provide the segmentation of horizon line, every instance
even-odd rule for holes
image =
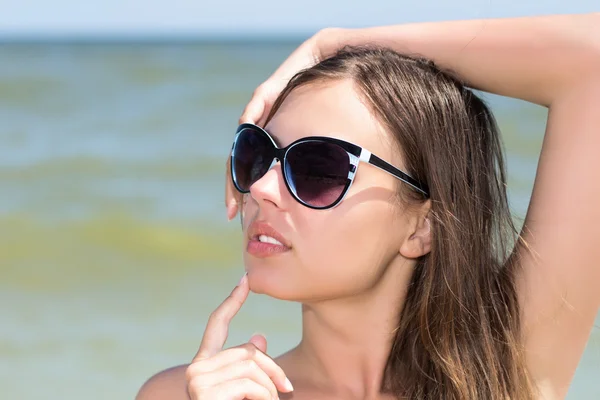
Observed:
[[[150,44],[173,43],[231,42],[251,42],[255,41],[268,42],[293,42],[304,41],[313,35],[317,31],[270,32],[213,32],[165,33],[147,32],[125,33],[120,32],[114,33],[77,33],[73,32],[55,33],[45,33],[41,32],[31,33],[0,32],[0,44],[14,44],[74,43],[105,43],[109,44],[116,43],[146,43]]]

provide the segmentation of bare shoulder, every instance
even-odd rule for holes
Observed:
[[[156,374],[149,379],[140,389],[135,400],[188,400],[185,375],[188,365],[182,365],[170,368]]]

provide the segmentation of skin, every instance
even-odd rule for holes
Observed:
[[[600,205],[600,113],[600,15],[583,15],[402,25],[354,30],[326,30],[301,45],[267,82],[259,87],[240,120],[261,123],[284,82],[299,68],[326,56],[343,44],[373,43],[387,45],[401,52],[418,53],[453,71],[475,88],[526,100],[549,108],[548,121],[535,181],[522,233],[534,256],[517,246],[515,255],[523,255],[518,283],[528,367],[544,399],[559,399],[565,397],[599,308]],[[376,390],[387,353],[394,316],[403,302],[405,286],[416,257],[428,252],[431,239],[425,219],[429,204],[410,212],[391,200],[396,178],[362,164],[347,199],[335,209],[317,213],[294,202],[284,186],[278,164],[254,185],[246,201],[243,223],[245,228],[254,219],[267,220],[293,244],[292,252],[262,262],[245,255],[250,287],[242,285],[215,313],[222,318],[211,318],[205,336],[217,336],[208,358],[196,359],[190,364],[208,368],[227,355],[228,350],[220,351],[228,324],[249,290],[303,303],[303,339],[299,346],[275,360],[278,366],[260,364],[283,399],[371,399],[386,398]],[[402,169],[403,161],[390,151],[389,140],[347,81],[329,85],[311,86],[292,94],[266,128],[284,145],[302,136],[319,135],[334,136],[357,143]],[[188,398],[187,385],[208,373],[184,366],[162,372],[148,381],[140,391],[138,399]],[[229,371],[220,370],[219,379],[229,388],[242,390]],[[255,335],[246,346],[266,354],[266,338]],[[229,187],[228,204],[229,218],[235,216],[238,201]],[[294,385],[293,395],[286,394],[279,374],[284,371]],[[239,397],[197,397],[192,389],[191,398],[235,398]],[[251,349],[245,357],[256,357]]]

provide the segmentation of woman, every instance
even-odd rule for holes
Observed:
[[[255,93],[243,114],[232,152],[232,175],[227,196],[229,219],[236,215],[241,192],[246,274],[232,293],[210,317],[199,351],[191,364],[163,371],[144,384],[137,399],[398,399],[557,399],[565,396],[592,327],[600,302],[600,156],[600,14],[417,24],[353,30],[325,29],[301,45]],[[549,108],[548,123],[530,205],[521,234],[517,234],[509,212],[500,137],[490,111],[466,86],[541,104]],[[272,361],[266,354],[266,338],[256,334],[244,345],[222,351],[229,323],[250,291],[302,303],[303,332],[301,344]]]

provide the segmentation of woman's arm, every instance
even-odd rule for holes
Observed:
[[[600,14],[414,24],[351,30],[329,28],[317,36],[323,58],[342,46],[373,44],[384,45],[406,54],[417,54],[433,60],[441,67],[452,71],[471,86],[489,92],[522,99],[549,107],[548,121],[532,195],[522,234],[530,246],[530,253],[523,246],[515,248],[515,254],[521,256],[521,270],[518,283],[522,307],[528,367],[544,399],[564,398],[584,349],[600,304]]]
[[[505,19],[492,19],[408,24],[358,29],[328,28],[318,34],[318,46],[321,51],[321,59],[325,58],[344,45],[360,45],[371,44],[387,46],[403,54],[418,54],[434,61],[441,67],[453,71],[471,86],[485,91],[516,98],[547,106],[566,91],[571,90],[579,83],[600,76],[600,13],[589,14]]]

